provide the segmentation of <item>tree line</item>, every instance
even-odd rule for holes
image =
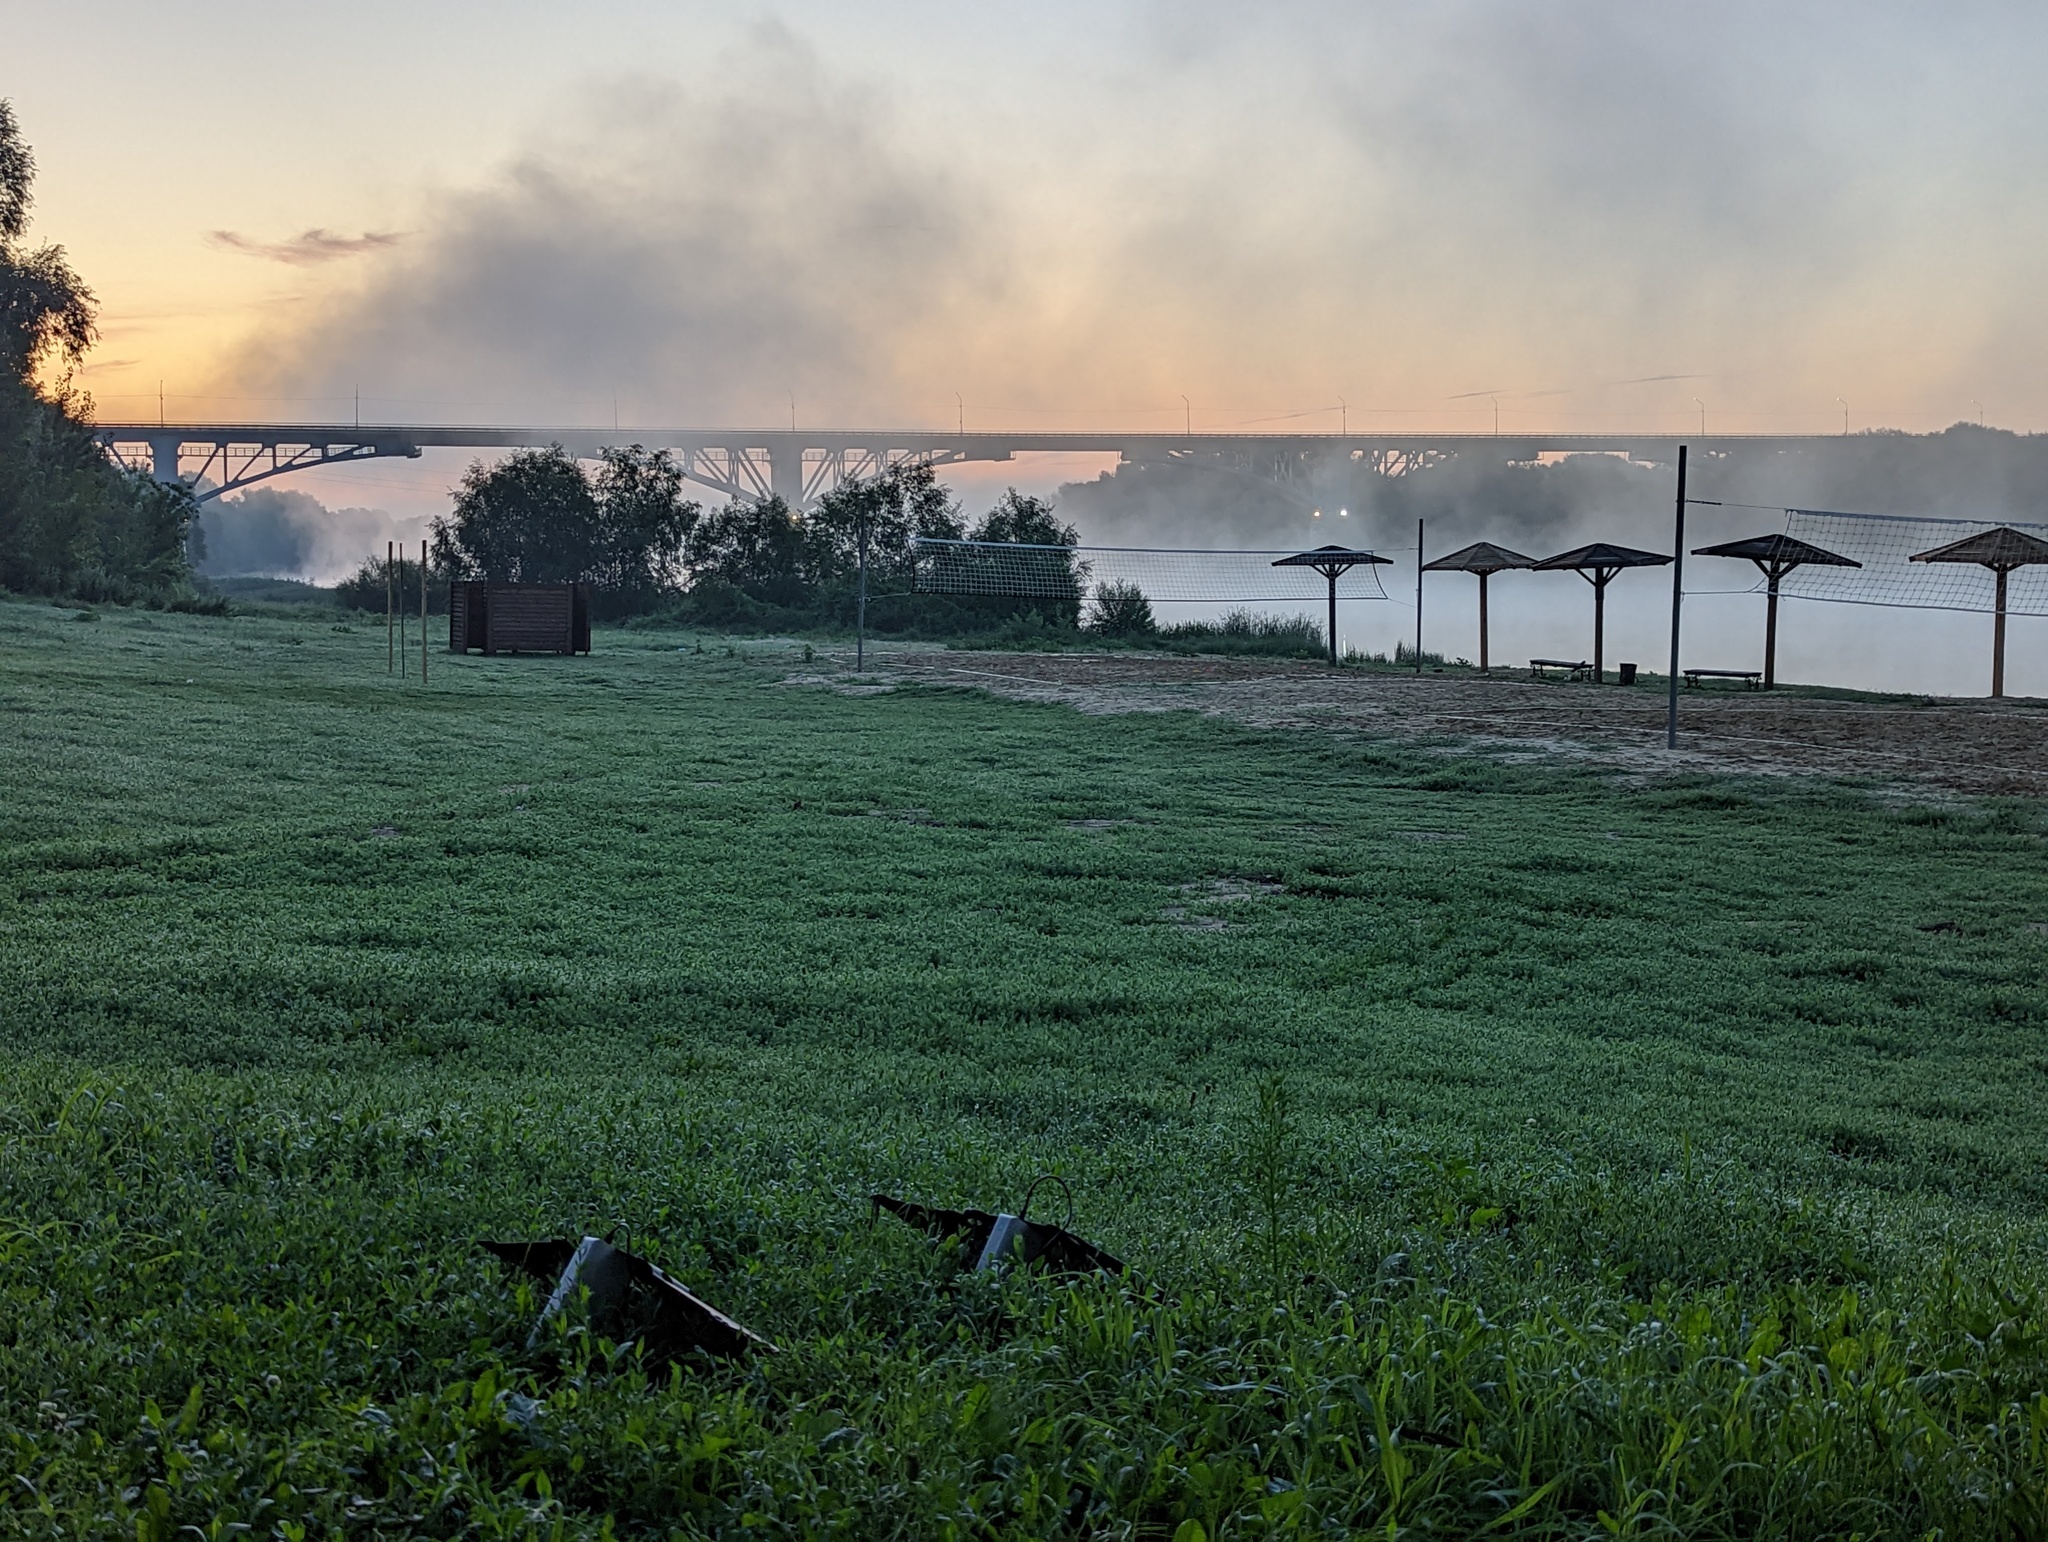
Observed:
[[[21,592],[64,594],[91,600],[189,600],[186,540],[196,510],[191,492],[114,466],[93,437],[91,399],[75,385],[75,369],[96,339],[97,301],[59,245],[28,243],[35,165],[10,101],[0,99],[0,587]]]
[[[930,466],[905,462],[870,478],[847,480],[805,512],[774,495],[709,510],[685,496],[683,471],[671,452],[634,445],[606,449],[590,468],[557,446],[516,452],[493,464],[473,463],[456,489],[449,514],[434,521],[430,551],[436,589],[451,579],[588,583],[599,617],[659,615],[707,625],[786,627],[852,624],[864,561],[870,626],[879,631],[941,636],[1019,624],[1072,629],[1081,610],[1080,568],[1064,563],[1069,581],[1050,599],[921,594],[916,591],[916,539],[973,540],[1072,548],[1078,537],[1045,500],[1011,490],[971,523]],[[384,564],[372,561],[343,587],[353,603],[380,609],[385,591]]]

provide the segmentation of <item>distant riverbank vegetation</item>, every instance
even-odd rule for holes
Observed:
[[[186,551],[195,506],[189,490],[125,471],[109,461],[93,437],[91,399],[75,386],[74,370],[96,338],[96,300],[58,245],[27,243],[35,165],[10,102],[0,99],[0,586],[19,592],[69,595],[80,599],[192,604]]]

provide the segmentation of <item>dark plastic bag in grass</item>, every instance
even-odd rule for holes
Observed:
[[[573,1301],[580,1289],[588,1291],[593,1324],[616,1341],[638,1340],[648,1361],[661,1365],[693,1352],[731,1359],[755,1351],[774,1353],[776,1347],[701,1300],[653,1264],[593,1236],[577,1240],[559,1239],[520,1243],[482,1240],[478,1245],[504,1262],[552,1283],[552,1293],[528,1341],[529,1349],[538,1346],[547,1321]]]
[[[1014,1265],[1039,1265],[1054,1273],[1124,1272],[1123,1262],[1063,1227],[1028,1220],[1032,1196],[1041,1183],[1052,1181],[1066,1191],[1064,1180],[1043,1176],[1032,1183],[1017,1214],[931,1207],[881,1194],[870,1195],[874,1215],[886,1209],[910,1225],[940,1238],[961,1238],[963,1257],[972,1256],[976,1272],[997,1272]],[[1068,1190],[1068,1220],[1072,1220],[1072,1196]]]

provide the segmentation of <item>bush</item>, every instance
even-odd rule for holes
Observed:
[[[1149,600],[1135,583],[1113,582],[1103,586],[1094,597],[1094,607],[1085,624],[1086,630],[1105,638],[1130,638],[1150,636],[1158,631]]]

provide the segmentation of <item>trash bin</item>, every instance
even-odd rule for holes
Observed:
[[[1631,662],[1622,662],[1619,666],[1619,683],[1624,686],[1631,686],[1636,683],[1638,664]]]

